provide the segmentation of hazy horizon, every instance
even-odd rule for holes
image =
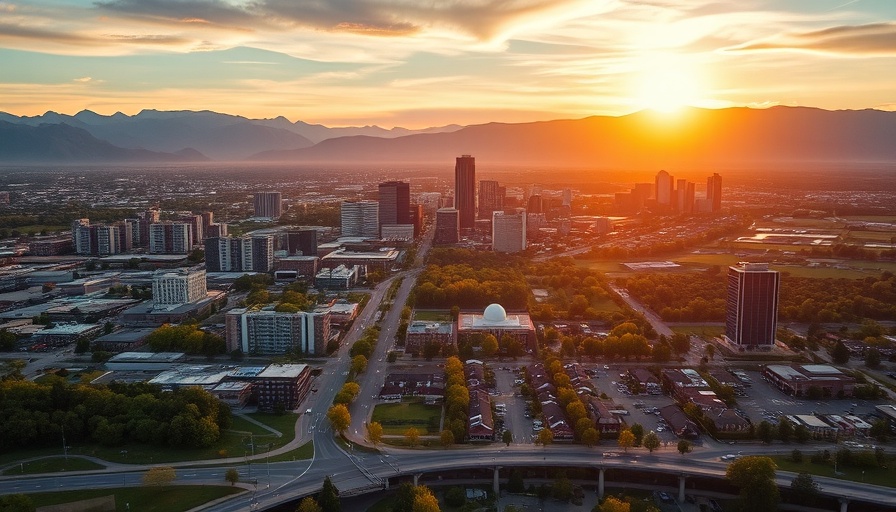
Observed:
[[[55,2],[51,0],[0,2],[0,51],[2,111],[31,117],[49,111],[74,113],[87,109],[106,116],[120,111],[131,116],[143,110],[209,110],[258,119],[280,117],[329,126],[378,126],[416,129],[451,124],[509,123],[581,118],[596,115],[622,115],[648,108],[672,114],[682,106],[729,107],[805,106],[827,109],[896,109],[893,85],[896,81],[896,4],[884,0],[750,1],[745,2],[546,1],[485,3],[458,0],[425,6],[394,0],[359,0],[329,4],[193,0],[144,3],[133,0]]]

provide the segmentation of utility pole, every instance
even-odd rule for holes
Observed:
[[[67,449],[67,444],[64,435],[64,425],[62,425],[62,441],[63,445],[64,455],[66,461],[68,460]]]

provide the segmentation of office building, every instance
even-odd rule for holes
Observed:
[[[475,158],[469,155],[465,155],[456,158],[455,177],[455,187],[454,206],[458,212],[460,225],[460,229],[472,229],[475,224],[476,205]]]
[[[130,233],[123,224],[109,226],[105,225],[90,225],[89,220],[85,218],[72,221],[72,244],[77,254],[91,256],[107,256],[122,253],[131,248],[131,240],[127,238]]]
[[[657,173],[655,180],[655,196],[657,204],[671,206],[672,204],[674,189],[674,177],[664,170],[662,170]]]
[[[206,265],[207,270],[211,272],[270,272],[273,268],[273,235],[253,235],[240,237],[221,237],[209,238],[204,242]]]
[[[531,214],[537,214],[544,213],[543,203],[541,195],[536,194],[529,196],[527,203],[527,212]]]
[[[524,210],[518,209],[516,213],[509,214],[504,212],[494,212],[492,224],[492,248],[494,252],[513,253],[524,251],[526,247],[526,223],[527,215]]]
[[[504,189],[498,185],[498,181],[488,180],[483,180],[479,182],[479,200],[478,219],[492,219],[492,212],[503,210],[503,194],[499,193]]]
[[[691,213],[694,211],[695,199],[695,184],[683,179],[679,179],[677,182],[677,187],[675,191],[676,200],[675,208],[682,213]]]
[[[206,271],[202,269],[194,269],[181,268],[177,269],[158,270],[154,273],[152,285],[153,301],[154,305],[176,305],[193,303],[207,298],[208,294],[206,284]]]
[[[729,267],[727,292],[725,337],[733,344],[755,347],[774,345],[777,325],[777,314],[780,280],[780,274],[776,271],[769,270],[766,263],[741,263],[737,265]]]
[[[379,238],[379,203],[375,201],[344,201],[341,205],[341,222],[342,236],[347,237],[354,237],[375,238]]]
[[[434,240],[434,244],[453,244],[459,242],[459,232],[460,228],[459,213],[457,209],[453,208],[442,208],[436,211],[436,216]]]
[[[289,255],[317,256],[318,252],[317,247],[317,231],[314,229],[304,229],[300,230],[291,230],[287,232],[287,251]]]
[[[267,192],[258,192],[254,194],[254,216],[258,218],[265,218],[274,220],[278,219],[282,214],[282,194],[279,192],[269,191]]]
[[[395,181],[380,183],[378,188],[379,196],[378,222],[379,226],[392,225],[404,225],[411,224],[410,213],[410,191],[409,184],[405,182]]]
[[[721,177],[718,173],[714,173],[713,175],[707,178],[707,187],[706,198],[710,206],[711,212],[717,212],[721,211],[722,182]]]
[[[254,388],[257,394],[258,404],[258,409],[262,411],[271,412],[282,410],[289,411],[298,408],[307,395],[311,387],[311,367],[304,364],[278,364],[269,366],[256,376]]]
[[[252,311],[239,308],[230,310],[225,316],[225,337],[228,351],[240,350],[245,354],[274,355],[298,352],[309,355],[325,355],[329,333],[329,312],[277,312],[271,309]]]

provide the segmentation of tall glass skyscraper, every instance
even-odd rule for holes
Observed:
[[[774,346],[777,326],[777,315],[780,281],[780,273],[768,269],[768,264],[750,263],[742,263],[738,265],[729,267],[728,277],[725,336],[730,341],[738,345],[755,346]]]
[[[455,200],[454,207],[458,210],[460,219],[460,229],[471,229],[475,226],[476,204],[475,158],[467,154],[456,158],[455,177]]]

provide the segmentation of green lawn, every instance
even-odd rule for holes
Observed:
[[[23,463],[19,466],[10,468],[4,471],[2,475],[9,476],[13,476],[23,474],[34,474],[49,473],[65,471],[81,471],[103,469],[105,466],[92,461],[75,457],[65,458],[61,456],[52,458],[44,459]]]
[[[278,462],[298,460],[304,460],[312,458],[314,451],[314,446],[312,441],[310,441],[293,450],[276,456],[270,457],[270,462]]]
[[[797,473],[804,472],[816,475],[858,482],[862,482],[889,487],[896,487],[896,458],[890,457],[885,468],[861,469],[849,467],[838,467],[839,475],[835,475],[833,465],[813,464],[810,460],[813,451],[803,448],[803,463],[794,463],[789,456],[777,456],[773,458],[779,470],[788,471]]]
[[[100,489],[32,494],[30,496],[36,507],[59,504],[111,495],[115,496],[116,512],[178,512],[185,511],[219,498],[245,491],[239,487],[219,486],[162,486],[160,487],[139,487],[108,489]]]
[[[451,317],[450,312],[442,310],[415,310],[413,316],[413,320],[422,321],[445,322],[451,322]]]
[[[294,439],[297,414],[285,414],[281,416],[271,414],[255,413],[248,415],[284,434],[279,438],[270,432],[237,416],[233,417],[233,430],[251,432],[252,436],[239,432],[227,431],[222,433],[220,440],[214,446],[206,448],[185,449],[139,444],[134,443],[120,446],[108,447],[95,444],[73,445],[68,454],[94,456],[111,462],[152,464],[156,463],[198,460],[211,460],[236,456],[242,456],[252,451],[253,440],[256,454],[263,453],[283,446]],[[6,464],[21,460],[47,455],[60,455],[61,448],[43,448],[34,450],[18,451],[0,456],[0,463]]]
[[[408,428],[416,427],[422,435],[438,433],[439,422],[442,408],[440,405],[427,405],[420,401],[398,403],[380,404],[375,407],[371,420],[383,424],[384,435],[403,435]]]

